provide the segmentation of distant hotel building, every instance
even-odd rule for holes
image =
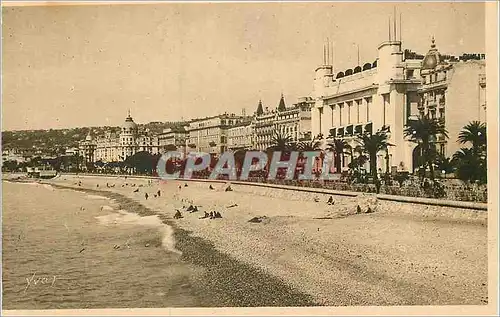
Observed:
[[[103,136],[99,136],[94,140],[90,133],[80,145],[80,155],[83,155],[86,162],[97,162],[95,161],[110,162],[123,161],[138,152],[145,151],[154,154],[159,153],[159,149],[158,138],[150,134],[149,131],[139,131],[138,127],[129,114],[122,126],[118,134],[109,132]]]
[[[283,136],[289,136],[294,143],[305,140],[311,140],[311,109],[314,105],[314,100],[310,97],[305,97],[299,98],[298,102],[290,107],[286,107],[283,96],[282,95],[277,109],[275,110],[264,109],[260,100],[254,120],[253,128],[255,150],[265,150],[272,145],[273,136],[278,133]]]
[[[480,104],[485,103],[479,100],[480,92],[480,73],[484,74],[484,65],[483,61],[463,62],[446,62],[439,56],[433,44],[422,65],[422,58],[408,50],[402,52],[402,41],[390,40],[380,44],[378,48],[378,57],[373,63],[366,63],[344,71],[334,72],[333,66],[325,64],[317,68],[314,83],[315,105],[312,112],[312,126],[313,136],[330,139],[337,138],[344,139],[354,147],[356,136],[366,132],[374,132],[385,125],[390,127],[390,143],[396,145],[389,148],[387,155],[383,151],[379,153],[377,169],[386,172],[386,159],[391,170],[403,170],[412,171],[418,150],[414,151],[416,144],[405,139],[403,134],[404,128],[408,121],[430,111],[431,115],[436,115],[435,101],[440,100],[443,110],[439,110],[438,116],[445,116],[450,138],[448,141],[449,149],[445,151],[448,156],[456,147],[450,145],[455,143],[457,132],[469,121],[481,118]],[[350,158],[346,154],[343,160],[343,169],[347,168]],[[444,100],[450,108],[445,111]],[[439,94],[446,98],[439,99]]]
[[[247,118],[243,121],[233,126],[228,129],[228,150],[234,151],[241,150],[249,150],[253,148],[253,130],[251,118]]]
[[[437,150],[449,158],[463,146],[457,142],[458,135],[465,125],[474,120],[486,122],[486,90],[484,54],[471,60],[461,61],[449,57],[445,59],[436,48],[434,39],[432,39],[431,48],[423,60],[421,73],[422,83],[418,90],[421,102],[417,105],[417,109],[413,108],[412,113],[420,116],[428,115],[432,118],[443,118],[449,136],[447,140],[442,136],[438,136],[437,143]]]
[[[187,129],[188,133],[187,148],[187,152],[203,152],[218,155],[228,150],[228,130],[250,119],[245,115],[225,114],[219,115],[205,118],[191,120]]]
[[[188,132],[187,132],[186,128],[188,124],[187,123],[184,125],[176,125],[170,128],[163,130],[163,132],[158,135],[159,146],[162,153],[175,150],[184,153],[186,152],[186,144],[188,136]]]

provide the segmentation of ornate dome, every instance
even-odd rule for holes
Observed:
[[[422,68],[423,69],[434,69],[437,65],[441,63],[441,56],[437,49],[436,48],[435,41],[434,37],[432,37],[432,41],[431,48],[428,52],[423,61]]]
[[[125,121],[122,126],[122,128],[129,130],[133,130],[137,128],[137,127],[136,123],[135,123],[130,115],[130,111],[128,115],[128,116],[125,120]]]
[[[90,130],[86,137],[85,141],[88,141],[89,142],[93,140],[91,135]]]

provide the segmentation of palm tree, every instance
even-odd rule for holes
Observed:
[[[443,155],[438,155],[436,163],[437,167],[438,170],[443,171],[444,171],[444,174],[448,174],[453,172],[454,170],[454,164],[453,160],[448,157],[446,157]]]
[[[486,152],[486,146],[487,142],[486,137],[486,124],[478,121],[473,121],[468,124],[464,126],[458,137],[458,142],[461,144],[471,143],[473,152],[476,155],[482,156],[482,154]]]
[[[463,148],[455,153],[453,157],[453,161],[456,166],[456,173],[458,178],[464,181],[478,181],[481,183],[486,183],[487,179],[487,168],[486,155],[487,151],[486,136],[486,124],[478,121],[472,121],[463,128],[458,137],[458,142],[462,144],[470,143],[473,147],[469,148]]]
[[[481,158],[474,153],[474,149],[462,148],[453,155],[453,161],[456,166],[456,176],[463,181],[467,182],[474,181],[478,181],[484,184],[487,180],[487,168],[486,161]]]
[[[275,132],[275,133],[272,138],[271,143],[272,144],[268,149],[268,150],[277,151],[282,151],[280,152],[292,150],[294,147],[292,143],[293,139],[292,141],[292,137],[286,134],[282,134],[281,132]]]
[[[321,149],[321,143],[319,140],[315,139],[311,141],[307,141],[299,142],[297,146],[297,149],[302,152],[313,151],[320,151]]]
[[[383,150],[387,151],[388,147],[393,145],[388,142],[389,138],[389,126],[383,126],[374,134],[366,133],[358,137],[357,141],[360,145],[363,150],[363,152],[367,154],[370,165],[370,172],[376,181],[378,179],[377,174],[377,154]]]
[[[327,144],[327,150],[335,153],[335,168],[337,172],[341,172],[342,162],[342,158],[343,154],[347,152],[347,150],[351,148],[350,147],[346,140],[334,138],[332,142]]]
[[[422,156],[424,160],[424,171],[426,165],[428,166],[431,174],[431,179],[434,180],[434,163],[437,158],[437,152],[434,143],[438,135],[441,135],[448,139],[448,134],[445,128],[443,119],[439,119],[431,118],[427,115],[421,117],[417,120],[411,120],[405,128],[404,131],[404,135],[409,138],[410,141],[416,143],[420,146]]]

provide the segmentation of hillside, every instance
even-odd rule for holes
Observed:
[[[20,149],[32,148],[43,149],[49,152],[54,152],[61,148],[69,148],[77,146],[79,141],[84,140],[90,129],[94,137],[105,134],[107,132],[119,132],[120,127],[113,127],[106,126],[102,127],[86,127],[66,129],[33,130],[7,131],[2,131],[2,148],[5,149],[15,148]],[[161,133],[165,129],[181,123],[177,122],[151,122],[146,124],[138,124],[140,130],[148,129],[153,134]]]

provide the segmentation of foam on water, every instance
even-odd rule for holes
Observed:
[[[142,217],[137,214],[128,212],[124,210],[117,210],[117,212],[111,214],[100,216],[95,217],[99,222],[102,225],[108,226],[113,225],[138,225],[158,228],[162,236],[161,240],[162,246],[165,250],[178,254],[181,254],[181,252],[175,248],[174,232],[171,226],[163,224],[157,215],[147,216]],[[110,207],[108,206],[102,206],[105,207]]]
[[[43,184],[43,186],[46,190],[47,189],[51,191],[54,191],[55,190],[53,186],[47,184]]]
[[[110,198],[104,196],[96,195],[86,195],[87,200],[88,199],[97,200],[110,200]]]

